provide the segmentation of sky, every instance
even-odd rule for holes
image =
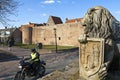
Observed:
[[[28,22],[37,23],[46,23],[49,17],[49,16],[53,15],[51,16],[56,16],[61,18],[64,24],[66,18],[71,19],[80,18],[84,17],[84,16],[88,9],[96,6],[102,6],[109,10],[114,17],[119,21],[120,21],[120,0],[19,0],[20,4],[20,7],[19,5],[15,14],[17,15],[12,15],[11,14],[10,19],[14,21],[15,22],[9,22],[10,26],[7,27],[9,27],[13,26],[20,27],[22,25],[30,23]],[[5,27],[0,27],[0,28],[4,28]]]

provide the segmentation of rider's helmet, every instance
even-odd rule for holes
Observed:
[[[36,49],[34,48],[30,50],[32,51],[30,52],[36,52]]]

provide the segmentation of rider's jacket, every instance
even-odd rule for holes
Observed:
[[[39,57],[39,53],[35,52],[37,53],[31,53],[32,62],[39,61],[40,60]]]

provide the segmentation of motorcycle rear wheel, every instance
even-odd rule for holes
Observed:
[[[39,72],[38,73],[40,77],[44,76],[45,75],[45,71],[46,71],[45,67],[41,65],[39,69]]]
[[[26,74],[22,73],[22,71],[21,71],[17,72],[17,74],[15,76],[14,80],[25,80],[25,75]]]

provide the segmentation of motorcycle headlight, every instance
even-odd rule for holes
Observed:
[[[23,67],[19,64],[18,68],[22,69],[21,68]]]

